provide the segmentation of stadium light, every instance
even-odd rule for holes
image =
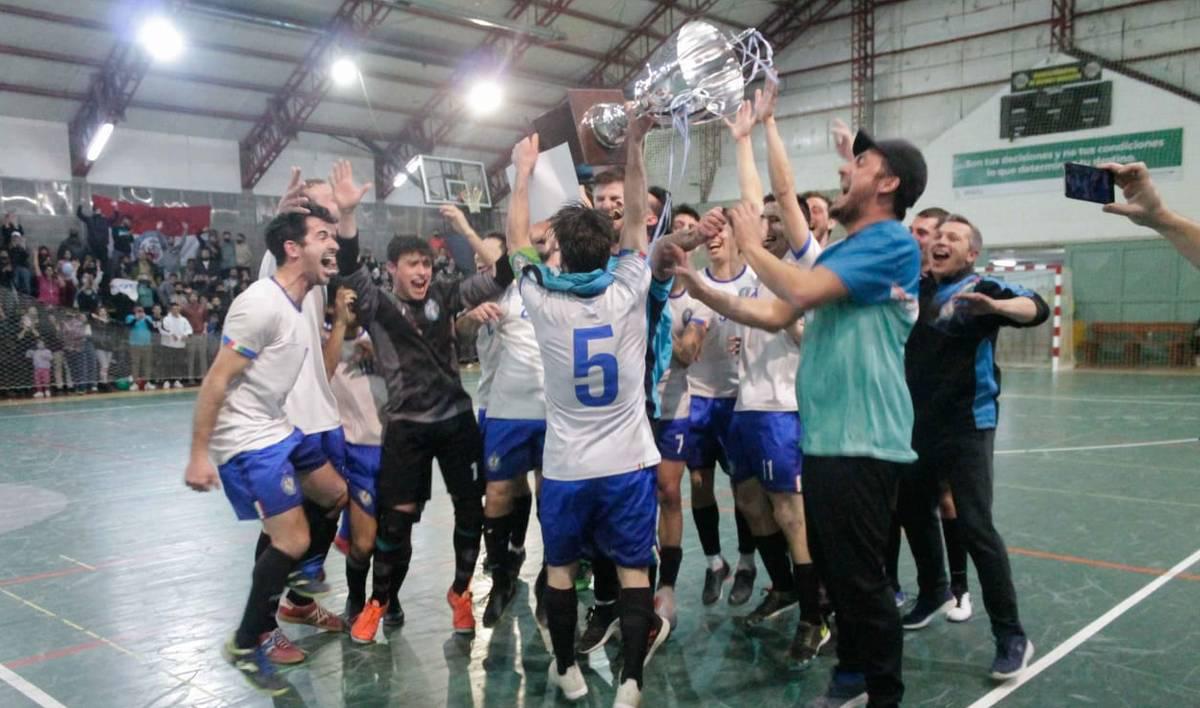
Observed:
[[[474,114],[482,116],[491,114],[498,110],[503,102],[504,92],[500,84],[493,79],[482,79],[475,82],[470,88],[466,98],[467,106]]]
[[[393,183],[394,188],[399,188],[403,186],[407,183],[409,178],[407,172],[401,172],[396,174],[394,178]]]
[[[350,85],[357,81],[359,77],[359,70],[354,60],[345,56],[337,58],[332,64],[330,69],[331,77],[336,84],[340,86],[345,86]]]
[[[152,16],[141,24],[137,35],[138,41],[146,52],[155,60],[161,62],[171,62],[178,58],[183,50],[183,37],[170,20],[162,16]]]
[[[421,164],[421,156],[417,155],[412,158],[406,163],[405,168],[406,173],[415,173],[419,168]]]
[[[89,162],[93,162],[100,156],[113,132],[115,125],[111,122],[106,122],[100,126],[88,145],[86,153],[86,158]]]

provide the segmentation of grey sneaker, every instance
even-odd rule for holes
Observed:
[[[740,606],[746,604],[752,595],[757,572],[756,568],[739,568],[734,575],[733,585],[729,597],[729,604],[732,606]]]
[[[729,577],[731,569],[727,562],[723,561],[720,569],[715,571],[710,567],[705,571],[705,580],[702,597],[703,605],[708,606],[712,605],[719,601],[723,590],[723,586],[725,582]]]
[[[831,632],[823,622],[816,625],[800,620],[789,651],[789,657],[796,662],[798,670],[807,670],[816,659],[820,651],[831,639]]]
[[[767,590],[766,595],[761,603],[745,617],[744,621],[747,626],[755,626],[775,617],[790,609],[797,607],[798,603],[797,599],[793,593],[778,592],[773,590]]]

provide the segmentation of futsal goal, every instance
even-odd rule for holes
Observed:
[[[1012,284],[1024,287],[1037,293],[1050,307],[1051,315],[1042,325],[1030,328],[1002,327],[997,340],[996,359],[1001,366],[1047,367],[1053,370],[1073,366],[1071,281],[1069,270],[1058,263],[1027,263],[1010,266],[990,265],[976,270],[982,275],[989,275]]]

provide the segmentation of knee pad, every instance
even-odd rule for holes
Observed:
[[[483,509],[479,499],[473,497],[454,498],[453,503],[455,518],[455,533],[463,536],[477,537],[482,534],[483,516]]]

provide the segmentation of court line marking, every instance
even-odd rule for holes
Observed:
[[[36,704],[42,708],[67,708],[64,704],[59,702],[25,679],[5,666],[0,664],[0,679],[15,689]]]
[[[1057,401],[1135,404],[1172,406],[1193,407],[1200,406],[1200,401],[1177,401],[1151,400],[1135,398],[1101,398],[1045,395],[1033,394],[1002,394],[1001,399],[1025,399]]]
[[[1098,450],[1119,449],[1190,444],[1200,442],[1200,438],[1194,437],[1178,439],[1109,444],[1067,447],[1037,448],[993,451],[995,455],[1006,455],[1039,453],[1072,452]]]
[[[1093,492],[1087,492],[1004,483],[994,483],[996,488],[1006,488],[1033,492],[1063,494],[1073,496],[1085,496],[1113,500],[1195,508],[1200,508],[1200,504],[1167,500],[1154,499]]]
[[[188,405],[194,405],[194,401],[174,401],[157,403],[81,408],[58,411],[37,413],[25,413],[6,415],[0,413],[0,423],[7,420],[24,418],[55,417],[85,413],[107,412],[115,410],[132,409],[144,409],[162,407],[176,407]]]
[[[56,659],[75,655],[93,649],[106,646],[103,641],[94,640],[57,649],[46,652],[4,662],[2,665],[10,669],[14,669]]]
[[[59,553],[59,557],[65,560],[83,568],[90,571],[94,571],[98,569],[94,566],[90,565],[76,559],[60,554]]]
[[[1010,546],[1008,550],[1010,554],[1106,569],[1116,570],[1139,574],[1158,576],[1166,574],[1167,570],[1159,568],[1136,566],[1120,563],[1093,559],[1082,557]],[[1200,582],[1200,575],[1187,573],[1180,573],[1178,579]]]
[[[970,705],[969,708],[990,708],[998,703],[1018,688],[1031,680],[1066,656],[1132,608],[1140,603],[1164,585],[1200,560],[1200,550],[1196,550],[1193,554],[1179,562],[1164,574],[1155,579],[1057,646],[1050,652],[1032,664],[1017,678],[993,689]]]

